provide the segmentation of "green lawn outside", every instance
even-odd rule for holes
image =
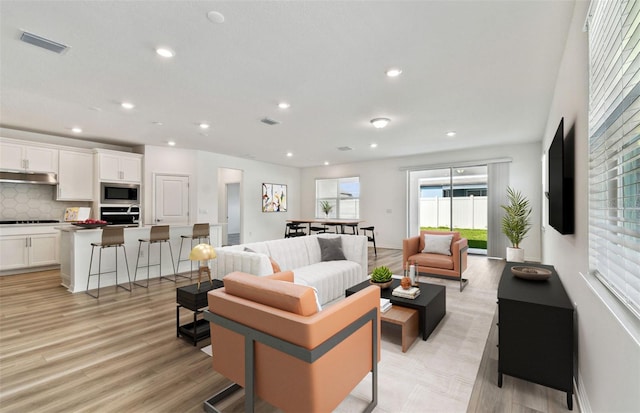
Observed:
[[[484,249],[486,250],[487,246],[487,230],[483,229],[474,229],[458,228],[454,228],[454,231],[460,232],[462,238],[466,238],[468,241],[469,248],[473,248]],[[432,230],[449,231],[449,227],[440,227],[436,228],[432,227],[421,227],[421,230]]]

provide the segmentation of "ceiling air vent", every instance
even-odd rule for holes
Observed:
[[[344,146],[336,148],[340,151],[350,151],[354,148],[352,148],[348,146]]]
[[[280,122],[267,117],[266,117],[262,119],[261,118],[261,122],[266,124],[269,125],[276,125],[280,123]]]
[[[43,48],[56,53],[60,54],[67,50],[68,46],[36,35],[25,31],[20,35],[20,40],[27,43]]]

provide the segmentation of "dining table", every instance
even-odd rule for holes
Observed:
[[[314,224],[319,224],[323,226],[335,226],[337,233],[345,234],[345,226],[352,226],[355,230],[355,234],[358,234],[358,230],[357,227],[359,223],[364,222],[364,220],[356,219],[348,219],[326,218],[311,218],[309,219],[290,219],[286,221],[290,223],[302,225],[306,224],[308,227],[308,233],[311,234],[311,226]]]

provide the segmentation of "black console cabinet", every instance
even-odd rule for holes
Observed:
[[[498,287],[499,333],[498,387],[502,387],[502,375],[505,374],[566,392],[568,409],[572,411],[574,343],[574,309],[553,266],[525,264],[527,266],[545,267],[553,272],[550,278],[544,281],[533,281],[516,278],[511,272],[511,267],[524,264],[507,262]]]

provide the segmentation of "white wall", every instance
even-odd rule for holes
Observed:
[[[218,200],[219,196],[218,185],[218,168],[228,168],[242,170],[242,181],[240,189],[240,200],[242,204],[242,222],[241,241],[245,243],[280,238],[284,236],[285,223],[287,219],[297,218],[301,215],[300,208],[300,169],[282,166],[219,154],[209,152],[197,151],[197,170],[198,182],[197,189],[199,210],[208,212],[207,214],[199,213],[197,219],[213,222],[218,222]],[[280,212],[262,213],[262,184],[266,182],[271,183],[286,184],[288,193],[288,212]]]
[[[573,21],[567,41],[544,136],[543,149],[547,151],[561,117],[564,117],[565,133],[575,124],[575,234],[563,236],[545,223],[543,234],[543,261],[555,266],[570,297],[574,303],[577,315],[578,370],[577,389],[582,412],[640,412],[640,340],[638,320],[630,317],[588,272],[588,49],[587,34],[583,29],[589,3],[580,1],[575,6]]]
[[[415,156],[332,166],[308,168],[303,169],[301,181],[302,191],[302,215],[306,217],[314,217],[315,179],[359,176],[361,189],[360,208],[360,218],[375,226],[377,246],[402,249],[402,240],[406,237],[407,210],[406,191],[406,172],[400,169],[415,166],[438,165],[473,162],[501,158],[511,158],[510,175],[510,185],[519,190],[528,197],[533,207],[532,228],[522,244],[527,260],[540,261],[541,257],[540,235],[541,221],[541,173],[540,142],[536,143],[477,148],[463,150],[425,154]],[[382,144],[377,150],[385,150]]]
[[[152,203],[153,173],[170,173],[190,176],[191,190],[190,209],[191,223],[201,222],[220,223],[219,201],[223,194],[219,188],[219,168],[228,168],[242,171],[242,181],[240,189],[240,199],[243,204],[242,213],[242,226],[241,239],[243,243],[273,239],[284,237],[285,220],[300,217],[300,169],[282,166],[219,154],[208,152],[156,146],[145,146],[144,155],[144,206],[149,209]],[[279,213],[262,213],[261,208],[262,182],[278,183],[288,185],[288,211]],[[222,182],[227,179],[222,176]]]

